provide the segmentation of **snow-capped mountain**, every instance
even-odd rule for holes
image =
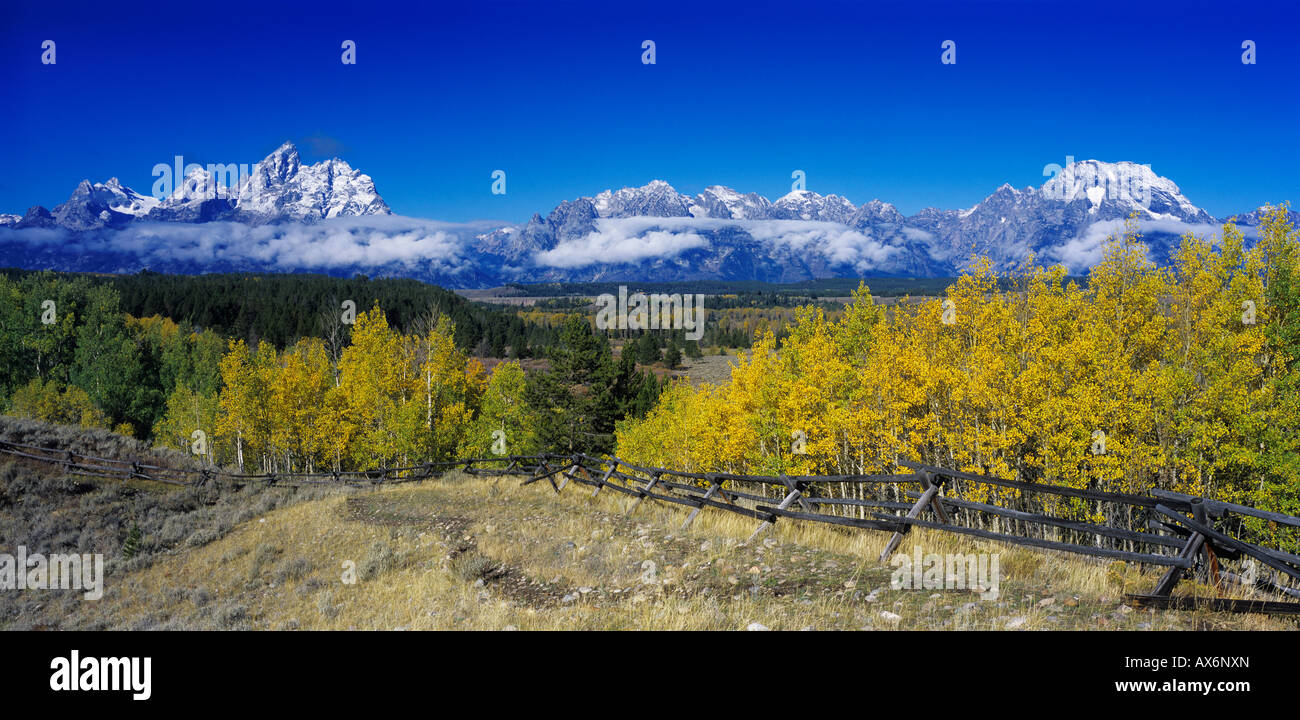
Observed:
[[[160,203],[157,199],[142,195],[121,184],[117,178],[111,178],[107,183],[92,183],[83,179],[65,203],[55,206],[52,212],[45,212],[39,206],[28,211],[34,223],[43,227],[51,218],[54,224],[68,229],[82,231],[110,227],[118,227],[145,215]],[[26,217],[14,224],[20,227],[25,225]]]
[[[345,161],[335,158],[312,165],[302,165],[296,146],[287,142],[253,168],[249,179],[241,186],[235,206],[241,219],[266,222],[288,219],[306,221],[347,216],[370,215],[389,215],[392,211],[378,194],[370,176],[353,169]]]
[[[170,195],[162,199],[142,195],[122,185],[115,177],[103,184],[83,180],[69,198],[49,212],[37,205],[13,225],[17,227],[59,227],[74,231],[92,231],[107,227],[121,227],[135,220],[194,223],[222,220],[261,224],[279,222],[307,222],[336,217],[392,214],[370,177],[337,158],[304,166],[293,143],[286,142],[244,174],[237,166],[219,166],[216,173],[202,167],[192,168]]]
[[[833,194],[825,196],[806,190],[794,190],[774,202],[770,216],[774,219],[811,220],[832,222],[847,224],[858,211],[848,199]]]
[[[661,217],[673,217],[689,215],[690,199],[686,196],[679,194],[669,183],[659,180],[655,180],[640,188],[624,188],[616,191],[606,190],[592,199],[592,203],[599,217],[627,217],[638,216]]]
[[[233,178],[236,186],[232,187],[227,183],[232,179],[228,175],[220,178],[203,167],[195,167],[181,180],[177,188],[145,217],[150,221],[195,223],[222,220],[232,220],[236,218],[236,202],[239,191],[239,178]]]
[[[1106,238],[1136,221],[1154,261],[1166,264],[1182,233],[1216,234],[1218,221],[1185,197],[1176,184],[1141,165],[1088,160],[1066,165],[1040,187],[1015,188],[1007,183],[967,209],[926,208],[909,217],[877,198],[857,207],[845,197],[797,189],[775,200],[713,184],[692,197],[661,180],[565,201],[521,224],[452,224],[393,216],[369,178],[338,158],[307,166],[288,142],[234,181],[203,168],[193,169],[175,192],[161,201],[139,195],[115,180],[102,184],[81,183],[71,197],[52,212],[37,205],[22,216],[0,216],[0,265],[107,271],[311,270],[341,274],[402,275],[456,287],[476,287],[507,282],[683,280],[714,279],[786,282],[822,277],[869,276],[935,277],[956,275],[976,256],[988,256],[999,271],[1020,268],[1030,259],[1082,272],[1100,260]],[[1261,216],[1254,210],[1236,217],[1250,237]],[[31,227],[63,231],[65,240],[53,243],[50,232],[23,235]]]
[[[771,217],[772,203],[766,198],[756,193],[743,194],[719,185],[713,185],[698,194],[689,209],[689,214],[696,217],[732,219],[763,219]]]
[[[1124,217],[1135,211],[1141,217],[1160,219],[1174,218],[1189,222],[1213,222],[1213,218],[1188,200],[1173,181],[1155,174],[1150,167],[1129,162],[1107,163],[1093,160],[1070,163],[1041,187],[1040,194],[1045,198],[1070,204],[1087,200],[1090,213]]]
[[[783,281],[840,275],[944,276],[959,273],[975,256],[988,256],[999,271],[1023,267],[1031,258],[1043,264],[1064,263],[1071,271],[1082,271],[1099,260],[1106,237],[1123,231],[1126,222],[1136,221],[1154,262],[1167,263],[1183,232],[1216,233],[1219,221],[1190,201],[1172,181],[1137,163],[1089,160],[1068,164],[1040,187],[1015,188],[1006,183],[974,206],[963,210],[925,208],[909,218],[878,198],[858,207],[843,197],[797,189],[773,202],[760,195],[715,185],[690,198],[662,180],[561,203],[547,216],[536,215],[523,226],[503,228],[475,239],[475,250],[518,271],[518,276],[536,281],[642,279],[684,280],[700,277]],[[1258,212],[1241,215],[1240,225],[1258,225]]]

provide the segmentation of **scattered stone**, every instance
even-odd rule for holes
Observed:
[[[770,628],[760,623],[756,622],[751,622],[746,628],[747,631],[769,631]]]
[[[503,631],[518,631],[518,628],[514,625],[508,625],[503,628]]]
[[[571,604],[577,600],[578,596],[574,594],[565,594],[562,599],[562,603],[567,604]]]
[[[1046,607],[1051,605],[1055,603],[1055,597],[1048,597],[1044,598],[1037,603],[1039,607]]]
[[[1017,616],[1007,621],[1004,625],[1004,629],[1010,630],[1019,628],[1025,625],[1029,620],[1023,616]]]
[[[477,588],[481,588],[485,586],[485,582],[483,578],[477,578],[473,584],[473,587]]]
[[[889,611],[881,611],[878,616],[884,620],[891,623],[898,623],[902,619],[900,615]]]

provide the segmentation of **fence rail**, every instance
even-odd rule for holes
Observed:
[[[0,441],[0,454],[57,465],[71,474],[199,487],[214,480],[294,486],[330,484],[361,486],[410,482],[434,478],[456,468],[474,475],[523,475],[525,485],[545,481],[559,494],[571,483],[593,488],[593,497],[607,489],[630,497],[629,517],[646,499],[692,508],[680,530],[686,530],[704,509],[717,509],[760,521],[748,540],[752,541],[784,519],[893,533],[879,558],[884,563],[914,527],[1039,549],[1166,567],[1167,571],[1151,594],[1126,596],[1134,604],[1173,608],[1204,607],[1241,612],[1300,613],[1300,603],[1240,601],[1217,597],[1208,603],[1171,597],[1172,589],[1193,570],[1219,589],[1225,580],[1300,599],[1300,556],[1233,537],[1224,527],[1234,515],[1300,528],[1300,518],[1226,502],[1163,491],[1140,495],[1047,485],[988,476],[903,460],[898,465],[914,472],[889,475],[751,475],[686,471],[636,465],[615,457],[549,454],[466,459],[357,471],[247,474],[212,467],[183,468],[94,456],[67,450]],[[1148,514],[1142,529],[1073,519],[943,495],[943,490],[955,481],[1017,491],[1022,498],[1045,494]],[[1273,577],[1247,577],[1220,569],[1220,559],[1250,559],[1273,571]],[[834,486],[853,488],[860,496],[832,497]],[[1039,527],[1036,535],[1025,526]]]

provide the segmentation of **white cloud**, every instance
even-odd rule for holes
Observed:
[[[656,222],[656,218],[619,218],[596,220],[597,229],[580,238],[560,242],[554,248],[537,253],[535,260],[538,265],[562,268],[576,268],[599,264],[614,264],[635,263],[652,259],[675,257],[688,250],[708,247],[709,241],[693,230],[677,228],[655,229],[654,226],[668,223]]]
[[[1063,264],[1071,271],[1081,271],[1096,265],[1103,259],[1105,246],[1109,237],[1122,235],[1125,230],[1125,219],[1115,219],[1096,222],[1090,225],[1079,235],[1059,245],[1046,249],[1044,253],[1046,259]],[[1137,220],[1138,231],[1143,237],[1159,233],[1181,236],[1189,232],[1199,237],[1212,237],[1217,245],[1223,225],[1210,223],[1189,223],[1174,219]],[[1254,227],[1238,226],[1247,239],[1257,238],[1258,234]]]
[[[327,271],[334,268],[362,267],[417,266],[439,272],[454,273],[473,268],[471,241],[476,235],[499,227],[484,223],[446,223],[395,216],[364,216],[332,219],[310,224],[249,225],[236,222],[212,222],[199,224],[136,222],[120,229],[78,235],[57,229],[34,229],[12,230],[0,235],[0,241],[14,240],[46,249],[58,248],[61,255],[109,252],[137,258],[143,266],[168,262],[190,263],[203,267],[255,266],[270,271]]]
[[[689,250],[711,247],[711,234],[728,228],[740,231],[770,248],[819,257],[832,265],[849,265],[860,271],[870,271],[886,261],[899,249],[838,223],[796,220],[742,220],[683,217],[633,217],[629,218],[604,218],[596,221],[596,230],[578,239],[562,241],[553,249],[539,253],[535,259],[538,265],[565,268],[577,268],[600,264],[636,263],[656,259],[672,259]]]

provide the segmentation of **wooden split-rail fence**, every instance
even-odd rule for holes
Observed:
[[[1134,605],[1176,609],[1204,608],[1219,611],[1300,614],[1300,602],[1175,596],[1171,593],[1180,581],[1194,572],[1217,589],[1228,581],[1289,598],[1300,598],[1300,555],[1240,539],[1229,530],[1245,519],[1300,529],[1300,518],[1232,503],[1158,490],[1139,495],[1010,480],[902,460],[897,464],[911,473],[842,475],[745,475],[637,466],[615,457],[547,454],[468,459],[372,470],[244,474],[212,467],[182,468],[92,456],[67,450],[0,441],[0,454],[58,465],[69,474],[198,486],[217,481],[294,486],[334,484],[368,486],[426,480],[457,469],[473,475],[525,476],[524,485],[545,481],[558,494],[570,484],[591,487],[593,498],[605,490],[629,496],[628,517],[647,499],[691,508],[680,529],[685,532],[705,509],[722,510],[757,521],[751,543],[782,518],[891,533],[878,560],[885,563],[910,531],[917,527],[1008,544],[1168,568],[1150,594],[1125,596]],[[1034,509],[1027,499],[1043,495],[1111,510],[1108,517],[1146,516],[1146,522],[1095,522],[1068,518]],[[957,484],[998,489],[1012,500],[1002,505],[972,501],[944,493]],[[1232,572],[1221,566],[1221,560],[1254,562],[1254,571]],[[1018,497],[1023,508],[1010,507]]]

